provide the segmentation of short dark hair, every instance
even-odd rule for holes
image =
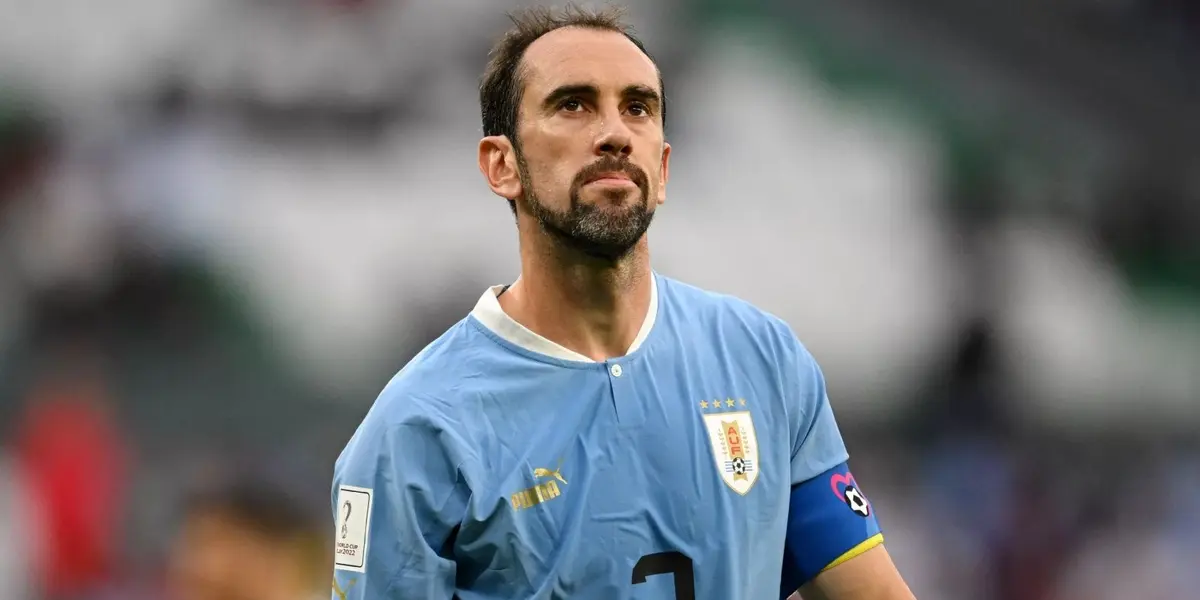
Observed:
[[[504,135],[518,147],[517,132],[520,100],[522,96],[521,65],[525,52],[534,41],[553,31],[568,27],[577,27],[621,33],[653,61],[652,57],[624,19],[624,10],[613,8],[591,10],[571,4],[561,9],[542,7],[529,8],[509,15],[513,25],[491,50],[480,86],[480,104],[484,136]],[[661,71],[659,71],[659,90],[663,97],[660,111],[665,125],[666,101]]]
[[[282,541],[322,531],[323,521],[289,491],[270,484],[252,481],[247,478],[231,477],[194,490],[185,502],[185,513],[190,517],[213,515],[222,517],[268,538]]]
[[[327,517],[298,496],[297,492],[280,485],[240,475],[235,475],[218,479],[192,491],[184,500],[184,522],[207,518],[215,518],[275,544],[284,544],[296,551],[306,577],[312,576],[308,583],[318,590],[321,583],[329,581],[322,575],[332,559]]]

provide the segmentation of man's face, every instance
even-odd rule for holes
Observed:
[[[292,553],[280,542],[272,540],[221,514],[203,513],[191,517],[175,542],[170,561],[170,595],[173,600],[278,600],[301,597]]]
[[[579,28],[564,28],[543,36],[529,47],[522,62],[523,92],[518,114],[518,146],[516,153],[521,190],[516,202],[546,230],[562,243],[597,259],[616,260],[629,253],[648,229],[656,207],[664,201],[670,148],[664,141],[661,93],[657,68],[649,58],[620,33]]]

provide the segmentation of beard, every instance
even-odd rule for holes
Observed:
[[[591,258],[614,263],[626,257],[643,237],[653,220],[654,212],[651,208],[649,179],[645,171],[633,164],[611,156],[607,156],[583,169],[575,177],[569,190],[569,208],[564,211],[557,211],[540,200],[535,193],[523,155],[518,151],[517,156],[522,184],[525,191],[524,197],[518,200],[546,232],[561,245]],[[612,208],[581,202],[580,194],[585,183],[594,176],[605,172],[620,172],[628,176],[640,192],[640,200],[627,206]],[[608,200],[618,201],[630,191],[624,189],[603,191]]]

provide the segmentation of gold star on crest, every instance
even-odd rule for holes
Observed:
[[[732,399],[727,399],[726,402],[726,406],[732,408],[735,404],[734,400]]]
[[[739,399],[739,403],[741,406],[745,406],[747,405],[747,401],[744,399]]]
[[[709,405],[708,401],[700,401],[700,406],[702,409],[706,409],[710,406]]]

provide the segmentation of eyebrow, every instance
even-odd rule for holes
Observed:
[[[550,109],[554,108],[564,99],[576,96],[594,99],[600,95],[598,88],[590,84],[566,84],[556,88],[547,95],[542,103],[543,107]],[[651,87],[639,84],[634,84],[625,87],[622,91],[622,97],[626,99],[633,99],[638,100],[657,110],[661,105],[661,95]]]
[[[576,96],[594,98],[599,95],[599,91],[595,86],[588,84],[568,84],[557,87],[546,96],[542,103],[544,108],[551,109],[555,108],[562,100]]]
[[[652,88],[644,85],[630,85],[623,90],[622,95],[625,97],[639,100],[656,110],[661,106],[661,98],[659,93]]]

